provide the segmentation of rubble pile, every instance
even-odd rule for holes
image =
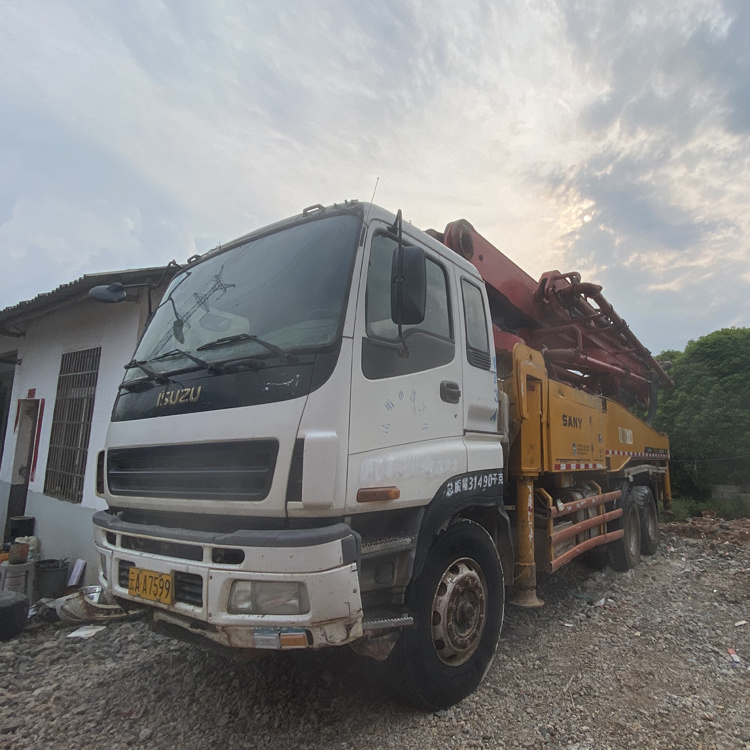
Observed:
[[[394,700],[383,666],[343,649],[273,654],[258,662],[240,663],[152,634],[144,621],[117,620],[103,623],[49,622],[34,617],[24,633],[0,644],[0,746],[22,750],[162,748],[188,750],[256,748],[363,750],[430,750],[434,748],[574,750],[686,750],[750,750],[750,546],[746,538],[747,522],[701,519],[688,524],[664,526],[658,551],[629,573],[594,572],[574,563],[542,582],[538,592],[547,605],[538,611],[506,607],[505,627],[494,663],[480,689],[452,710],[423,714]]]

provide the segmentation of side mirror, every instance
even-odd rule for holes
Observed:
[[[391,290],[391,316],[394,323],[398,325],[410,325],[422,323],[425,317],[426,303],[426,257],[423,249],[417,246],[405,245],[400,244],[393,256]]]
[[[126,298],[127,294],[125,287],[121,282],[114,282],[108,285],[97,286],[89,290],[89,296],[96,301],[107,303],[118,303],[122,301]]]

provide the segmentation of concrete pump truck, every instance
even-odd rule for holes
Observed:
[[[348,645],[387,664],[400,691],[419,707],[434,710],[453,705],[478,687],[495,653],[503,619],[506,585],[516,605],[538,607],[537,576],[551,573],[578,556],[625,571],[658,546],[658,506],[669,504],[668,439],[651,427],[658,387],[671,380],[595,286],[574,273],[548,272],[536,282],[463,220],[426,233],[375,205],[349,201],[328,207],[318,205],[192,259],[176,273],[148,324],[119,388],[104,450],[99,454],[97,485],[109,508],[93,516],[101,584],[124,605],[144,607],[154,630],[249,657],[274,650]],[[91,290],[94,298],[117,302],[128,291],[115,285]],[[633,416],[635,404],[647,418]]]

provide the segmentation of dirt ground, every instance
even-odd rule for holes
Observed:
[[[422,713],[396,700],[382,668],[346,649],[276,654],[252,664],[237,663],[152,634],[142,621],[112,624],[89,640],[69,638],[74,626],[46,625],[0,644],[0,748],[19,750],[161,748],[187,750],[213,748],[328,748],[362,750],[457,748],[573,750],[669,749],[750,750],[750,522],[701,519],[683,524],[664,524],[658,552],[624,575],[608,569],[596,572],[574,563],[541,583],[539,593],[547,605],[535,611],[507,607],[503,632],[495,660],[482,686],[471,696],[447,712]]]
[[[750,544],[750,519],[746,518],[727,521],[709,513],[706,517],[694,518],[686,522],[661,523],[661,529],[663,533],[672,534],[690,538],[710,540],[720,544],[727,543],[738,545]]]

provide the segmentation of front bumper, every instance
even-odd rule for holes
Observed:
[[[100,582],[113,596],[149,607],[154,622],[182,628],[193,638],[199,636],[224,646],[241,649],[266,649],[318,647],[348,643],[362,636],[362,606],[358,573],[360,537],[343,523],[312,529],[288,530],[242,530],[227,534],[160,527],[124,522],[106,510],[94,515],[95,543],[100,556]],[[229,594],[234,581],[280,581],[301,583],[307,588],[309,611],[303,614],[285,615],[233,614],[228,611]],[[128,594],[128,570],[131,566],[174,576],[176,596],[171,604],[149,601]]]

